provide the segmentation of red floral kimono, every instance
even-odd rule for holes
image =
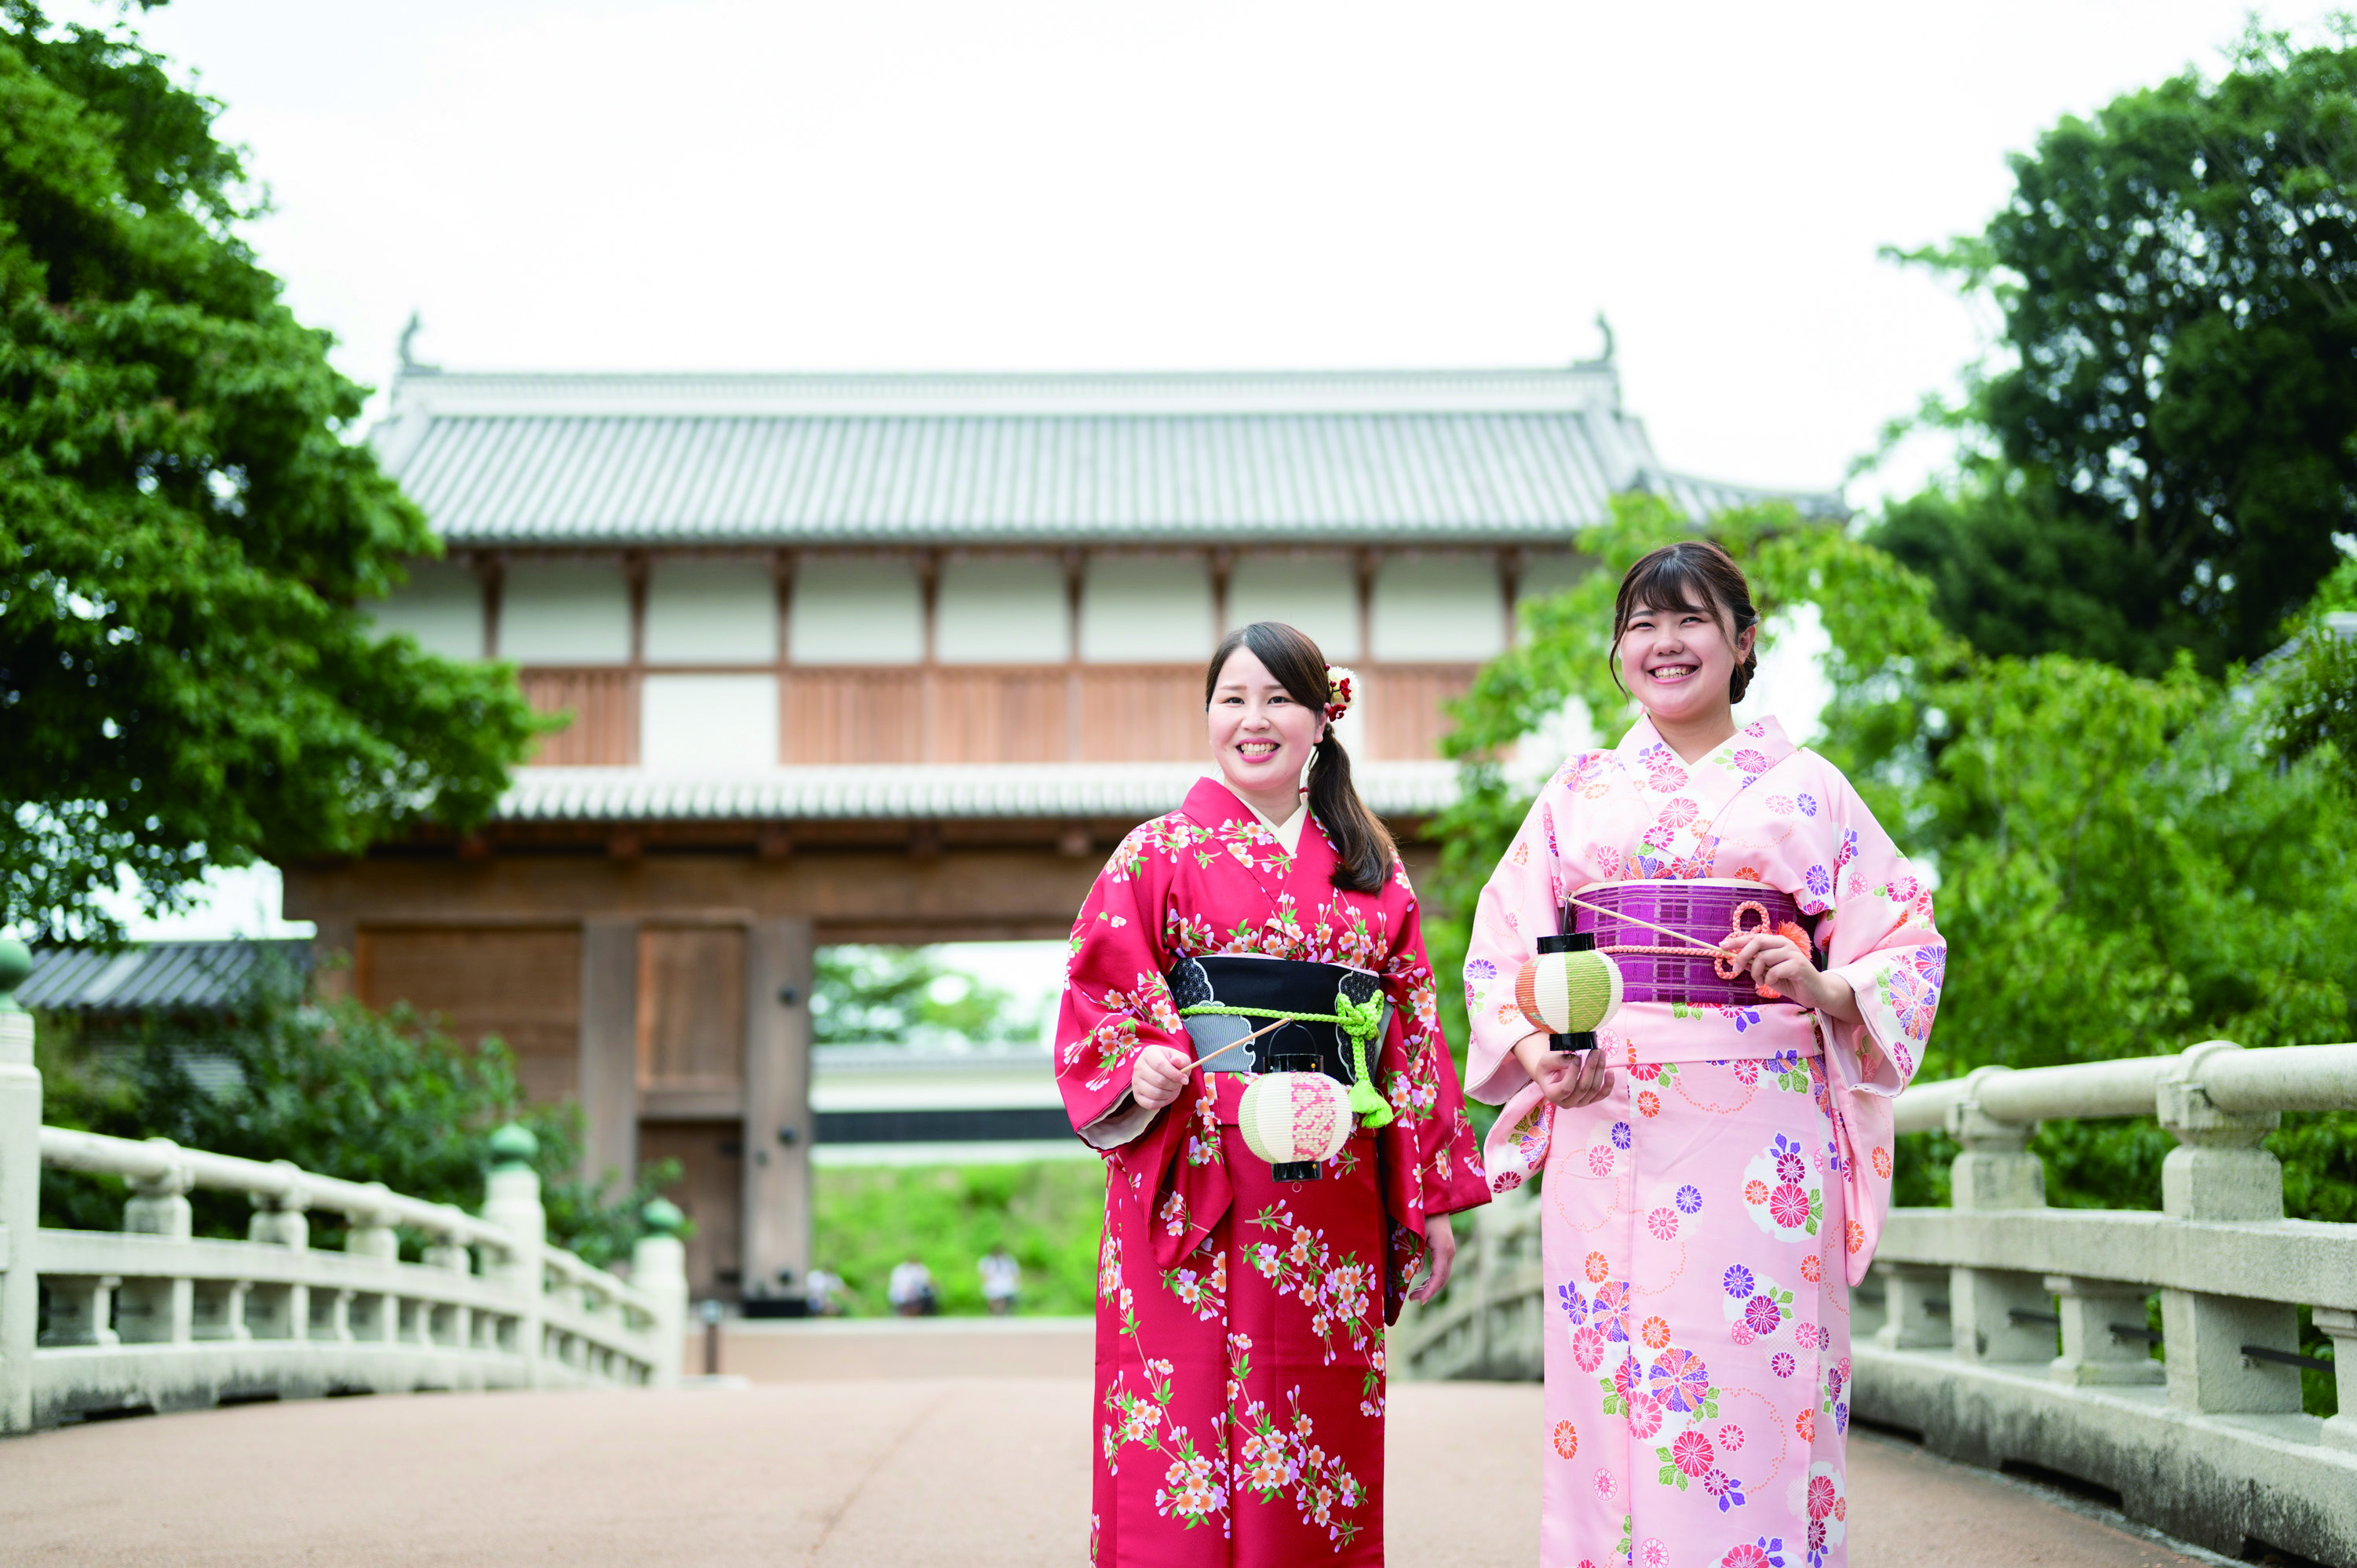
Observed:
[[[1423,1257],[1425,1218],[1480,1205],[1488,1195],[1452,1063],[1437,1025],[1434,979],[1421,940],[1416,902],[1403,866],[1373,895],[1335,888],[1336,854],[1312,819],[1293,852],[1223,784],[1202,779],[1179,811],[1135,829],[1101,874],[1075,924],[1059,1033],[1058,1078],[1073,1126],[1105,1155],[1109,1178],[1098,1287],[1096,1380],[1099,1434],[1090,1560],[1108,1565],[1381,1563],[1384,1332]],[[1141,1047],[1160,1043],[1194,1054],[1164,977],[1180,956],[1249,953],[1355,967],[1379,975],[1391,1010],[1372,1076],[1395,1113],[1386,1127],[1357,1131],[1317,1180],[1279,1184],[1234,1131],[1243,1075],[1195,1073],[1176,1101],[1143,1123],[1130,1096],[1130,1074]]]

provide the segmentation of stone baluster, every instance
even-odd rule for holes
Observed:
[[[1885,1349],[1919,1349],[1951,1347],[1953,1341],[1946,1294],[1951,1285],[1950,1270],[1943,1267],[1878,1260],[1871,1267],[1885,1284],[1885,1320],[1875,1335],[1876,1343]]]
[[[1957,1266],[1949,1272],[1949,1325],[1956,1355],[1968,1362],[2050,1362],[2055,1352],[2054,1316],[2047,1286],[2040,1273]],[[2045,1208],[2044,1171],[2040,1158],[2026,1148],[2037,1124],[2000,1122],[1982,1112],[1977,1091],[1992,1079],[2012,1069],[1986,1066],[1968,1075],[1962,1096],[1948,1109],[1948,1130],[1963,1148],[1952,1165],[1952,1202],[1955,1210],[2014,1210]]]
[[[400,1297],[388,1292],[353,1293],[347,1305],[347,1332],[351,1338],[366,1342],[393,1342],[399,1338]],[[387,1211],[356,1211],[349,1215],[345,1248],[348,1254],[377,1260],[391,1265],[399,1260],[398,1236]],[[376,1192],[389,1192],[380,1181],[366,1185]]]
[[[2332,1339],[2339,1413],[2324,1421],[2320,1438],[2326,1446],[2357,1453],[2357,1310],[2319,1307],[2313,1313],[2314,1325]]]
[[[523,1358],[527,1386],[541,1386],[543,1370],[539,1351],[544,1311],[543,1279],[546,1244],[546,1224],[540,1181],[533,1164],[538,1153],[537,1141],[528,1129],[511,1122],[492,1133],[490,1144],[492,1159],[482,1218],[502,1228],[512,1240],[508,1247],[485,1262],[485,1278],[505,1287],[514,1298],[513,1352]]]
[[[418,1308],[417,1337],[420,1343],[443,1343],[455,1347],[465,1347],[471,1339],[471,1311],[463,1303],[438,1308],[421,1302]],[[472,1273],[472,1258],[468,1247],[452,1231],[436,1232],[424,1251],[423,1261],[426,1267],[439,1268],[463,1275]],[[434,1321],[440,1313],[448,1313],[446,1328],[437,1336]]]
[[[683,1214],[666,1199],[655,1198],[640,1211],[647,1231],[633,1246],[630,1283],[650,1301],[655,1318],[650,1327],[653,1365],[650,1381],[662,1387],[677,1382],[683,1354],[688,1314],[689,1292],[684,1272]]]
[[[2270,1221],[2283,1219],[2281,1166],[2260,1144],[2280,1122],[2279,1113],[2241,1114],[2220,1111],[2201,1083],[2204,1064],[2242,1047],[2230,1042],[2213,1041],[2192,1046],[2172,1062],[2157,1089],[2158,1121],[2179,1142],[2163,1165],[2163,1209],[2171,1218],[2191,1221]],[[2247,1358],[2242,1348],[2249,1344],[2288,1353],[2298,1350],[2297,1309],[2290,1304],[2164,1288],[2161,1294],[2169,1402],[2179,1409],[2218,1413],[2298,1412],[2302,1394],[2297,1368]]]
[[[33,1019],[16,1004],[14,993],[30,972],[30,955],[22,941],[0,936],[0,1434],[26,1433],[32,1429],[32,1361],[38,1332],[38,1289],[34,1255],[38,1219],[41,1078],[33,1062]]]
[[[2057,1297],[2062,1350],[2050,1366],[2049,1376],[2056,1381],[2079,1386],[2156,1385],[2164,1380],[2164,1366],[2150,1356],[2147,1340],[2133,1334],[2125,1337],[2112,1332],[2115,1326],[2141,1331],[2145,1325],[2147,1291],[2144,1285],[2065,1275],[2047,1275],[2042,1284]]]
[[[188,1278],[153,1276],[131,1279],[121,1288],[116,1313],[120,1337],[127,1342],[186,1344],[194,1337],[194,1284]],[[150,1235],[171,1240],[188,1240],[193,1233],[192,1208],[187,1194],[194,1185],[193,1175],[179,1156],[178,1145],[166,1137],[148,1138],[146,1144],[166,1155],[168,1167],[159,1176],[130,1181],[132,1197],[125,1202],[123,1229],[127,1233]]]
[[[247,1240],[253,1243],[281,1246],[294,1251],[308,1251],[307,1194],[300,1167],[284,1159],[271,1162],[287,1175],[285,1188],[276,1195],[254,1194]],[[309,1327],[309,1299],[307,1284],[271,1284],[251,1287],[245,1301],[246,1326],[254,1337],[297,1339],[307,1338]]]

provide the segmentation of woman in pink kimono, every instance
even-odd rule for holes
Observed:
[[[1862,1277],[1889,1204],[1894,1099],[1913,1073],[1931,1028],[1945,966],[1929,893],[1842,774],[1763,718],[1738,728],[1731,711],[1755,665],[1756,617],[1742,574],[1717,545],[1697,540],[1653,552],[1623,579],[1614,614],[1616,672],[1646,713],[1615,749],[1576,754],[1549,780],[1480,898],[1465,972],[1471,1035],[1469,1092],[1506,1107],[1491,1135],[1487,1164],[1497,1192],[1540,1176],[1546,1309],[1542,1562],[1548,1568],[1826,1568],[1845,1563],[1851,1287]],[[1543,941],[1606,951],[1621,972],[1622,1003],[1591,1036],[1549,1036],[1523,974]]]
[[[1129,833],[1099,877],[1075,923],[1058,1037],[1058,1079],[1074,1129],[1106,1158],[1108,1181],[1098,1285],[1092,1563],[1113,1565],[1376,1564],[1383,1562],[1383,1337],[1421,1263],[1430,1263],[1417,1300],[1444,1284],[1454,1251],[1448,1215],[1488,1198],[1437,1013],[1413,891],[1388,835],[1351,787],[1348,757],[1329,729],[1350,701],[1348,671],[1331,672],[1308,638],[1277,623],[1256,623],[1227,638],[1207,672],[1207,726],[1220,777],[1199,781],[1179,809]],[[1320,1071],[1352,1086],[1351,1132],[1331,1160],[1275,1166],[1249,1151],[1236,1126],[1243,1090],[1258,1072]]]

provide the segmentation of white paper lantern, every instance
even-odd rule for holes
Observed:
[[[1340,1153],[1352,1133],[1353,1120],[1348,1089],[1333,1078],[1317,1072],[1277,1072],[1259,1076],[1244,1090],[1239,1111],[1239,1125],[1250,1152],[1275,1165],[1320,1164]]]

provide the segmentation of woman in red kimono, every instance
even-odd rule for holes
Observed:
[[[1384,1335],[1423,1264],[1419,1301],[1445,1283],[1455,1249],[1447,1215],[1485,1201],[1487,1191],[1437,1014],[1414,894],[1388,834],[1351,786],[1347,754],[1329,728],[1350,703],[1350,683],[1297,629],[1263,621],[1228,636],[1206,672],[1207,726],[1219,777],[1199,780],[1181,808],[1129,833],[1097,880],[1075,923],[1059,1033],[1058,1079],[1075,1130],[1105,1157],[1109,1176],[1098,1282],[1094,1487],[1090,1560],[1102,1565],[1382,1563]],[[1247,1150],[1235,1127],[1243,1087],[1283,1057],[1353,1084],[1357,1125],[1337,1156],[1315,1167],[1274,1167]],[[1280,1014],[1297,1016],[1214,1058],[1211,1054]]]

